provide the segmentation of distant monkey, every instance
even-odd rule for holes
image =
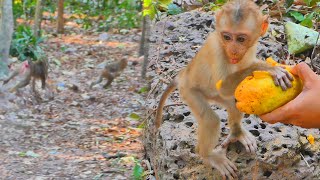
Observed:
[[[215,32],[211,33],[202,47],[190,63],[182,70],[178,74],[162,95],[157,109],[155,123],[156,128],[159,128],[162,122],[163,107],[168,96],[177,88],[183,101],[189,106],[198,123],[198,141],[196,149],[199,154],[202,158],[205,164],[209,165],[217,169],[222,175],[224,179],[227,177],[231,179],[237,178],[236,167],[226,156],[226,148],[230,142],[240,141],[248,152],[254,153],[257,148],[255,137],[249,131],[242,127],[241,122],[243,115],[235,106],[234,91],[239,82],[256,70],[262,70],[270,72],[274,79],[275,84],[279,86],[284,90],[291,87],[292,76],[281,67],[274,67],[263,61],[259,61],[256,57],[257,46],[259,37],[266,33],[268,25],[268,16],[264,16],[257,5],[253,2],[248,0],[235,0],[227,2],[216,15],[216,28]],[[217,147],[220,135],[220,120],[218,116],[210,107],[211,102],[226,107],[228,114],[228,123],[230,127],[230,134],[221,146]],[[221,89],[218,91],[215,85],[219,80],[223,80]]]
[[[22,63],[21,64],[18,68],[14,69],[10,74],[3,82],[3,84],[7,84],[8,82],[19,74],[23,74],[23,79],[17,83],[14,87],[10,89],[10,93],[11,92],[17,91],[16,90],[26,86],[29,84],[31,79],[32,79],[32,89],[35,93],[35,81],[36,79],[40,79],[42,84],[42,89],[45,89],[46,85],[46,81],[48,73],[48,63],[46,58],[44,58],[35,62],[31,60],[27,60]]]
[[[114,79],[114,78],[118,77],[125,68],[126,68],[127,64],[127,59],[124,58],[117,62],[114,62],[105,66],[99,77],[96,81],[91,83],[90,88],[94,87],[93,86],[102,82],[103,78],[105,78],[107,79],[107,83],[102,87],[104,88],[108,88],[111,84]]]

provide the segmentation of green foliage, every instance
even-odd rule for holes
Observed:
[[[37,0],[23,0],[25,1],[19,0],[15,0],[13,4],[13,14],[15,19],[20,18],[27,19],[33,17],[34,13],[35,13],[36,1]]]
[[[143,0],[143,16],[150,16],[151,19],[153,19],[157,16],[158,17],[160,13],[160,11],[166,11],[169,13],[167,14],[173,15],[178,14],[182,12],[182,9],[174,4],[173,5],[172,0]]]
[[[15,0],[13,3],[13,8],[12,6],[13,10],[13,14],[15,20],[16,19],[22,16],[23,14],[23,8],[21,0]]]
[[[304,0],[305,3],[309,6],[314,6],[320,1],[318,0]]]
[[[139,120],[140,118],[140,116],[139,115],[135,113],[131,113],[128,117],[134,120]]]
[[[142,180],[143,178],[144,170],[140,163],[137,161],[136,160],[135,165],[133,170],[133,174],[134,180]]]
[[[14,19],[21,18],[26,19],[30,19],[34,17],[36,4],[37,0],[14,0],[13,3],[13,11]],[[47,0],[42,0],[43,10],[46,11],[53,13],[55,12],[56,8],[56,3],[55,1]]]
[[[139,93],[146,93],[150,90],[149,87],[145,86],[145,87],[140,88],[138,92]]]
[[[289,10],[288,15],[294,18],[297,22],[306,27],[311,28],[313,27],[313,23],[312,21],[315,15],[315,12],[314,12],[304,15],[299,12],[295,11],[290,11]]]
[[[300,22],[304,20],[304,18],[303,14],[299,13],[301,12],[295,11],[290,11],[288,12],[290,16],[291,16],[298,21],[300,21]]]
[[[222,5],[223,5],[228,1],[226,0],[217,0],[213,3],[208,3],[208,4],[204,6],[204,9],[207,11],[215,11],[220,9]]]
[[[103,17],[103,20],[98,23],[98,30],[102,31],[106,31],[111,28],[133,28],[138,27],[140,22],[141,18],[139,14],[140,6],[140,0],[108,0],[110,1],[102,0],[93,1],[85,0],[69,0],[65,2],[66,9],[73,14],[82,16],[82,18],[76,20],[77,24],[82,24],[85,29],[88,29],[92,27],[92,22],[95,21],[92,17]]]
[[[312,22],[314,15],[313,11],[312,13],[308,14],[304,16],[304,19],[300,24],[306,27],[311,28],[313,27],[313,22]]]
[[[23,61],[27,59],[27,58],[31,58],[33,60],[37,60],[41,59],[42,56],[43,58],[43,51],[39,44],[43,41],[43,38],[36,38],[33,34],[32,29],[28,26],[19,25],[15,30],[13,34],[13,37],[12,42],[10,48],[10,55],[14,57],[18,57],[19,60]]]

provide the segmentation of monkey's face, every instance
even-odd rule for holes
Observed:
[[[258,38],[266,32],[268,21],[268,16],[263,16],[259,8],[254,2],[248,1],[231,1],[228,5],[224,6],[221,10],[217,12],[216,17],[216,31],[219,35],[219,39],[223,48],[225,55],[231,64],[236,64],[240,62],[248,51],[258,40]]]
[[[226,55],[229,61],[229,63],[234,64],[236,64],[240,62],[241,61],[248,50],[252,45],[252,43],[249,37],[251,37],[246,33],[236,33],[222,32],[220,33],[222,45]]]

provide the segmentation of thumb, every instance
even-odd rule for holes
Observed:
[[[302,62],[292,68],[291,73],[299,76],[299,77],[302,81],[304,85],[307,85],[314,82],[318,77],[310,68],[306,63]]]

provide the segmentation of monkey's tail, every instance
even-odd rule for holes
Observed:
[[[162,123],[162,120],[163,108],[165,104],[165,102],[168,97],[171,93],[172,92],[177,88],[177,85],[176,80],[173,80],[168,86],[162,95],[160,100],[159,103],[156,113],[155,124],[157,129],[159,128]]]

